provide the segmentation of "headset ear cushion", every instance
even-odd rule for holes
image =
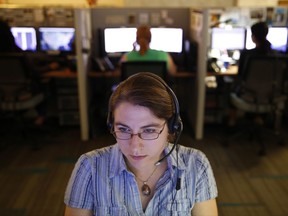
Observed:
[[[170,134],[172,134],[178,131],[179,133],[179,130],[182,130],[182,121],[179,115],[175,114],[168,120],[168,129]]]
[[[110,112],[108,112],[107,120],[106,123],[109,130],[111,130],[113,126],[112,115],[112,113]]]
[[[174,114],[168,121],[168,125],[167,123],[168,127],[168,130],[170,134],[173,134],[174,132],[174,117],[175,119]]]
[[[168,129],[170,134],[173,134],[175,131],[175,125],[176,117],[174,113],[168,121]]]

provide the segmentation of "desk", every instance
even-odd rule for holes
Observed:
[[[230,65],[228,69],[224,72],[223,73],[223,74],[228,75],[237,75],[238,73],[238,66],[236,65]]]
[[[119,78],[121,74],[120,70],[116,70],[114,71],[105,71],[101,72],[97,71],[92,71],[88,72],[88,77],[103,78]]]
[[[72,71],[68,68],[64,68],[66,69],[52,71],[45,73],[41,76],[44,78],[77,78],[77,72]]]
[[[232,66],[228,66],[230,67],[226,69],[228,70],[224,70],[226,71],[215,73],[217,72],[207,72],[207,76],[236,76],[238,73],[238,66],[236,65],[230,65]]]
[[[226,111],[229,106],[229,93],[231,90],[231,84],[233,84],[234,80],[233,76],[236,76],[238,73],[238,66],[233,65],[229,67],[226,71],[217,73],[213,72],[208,72],[205,78],[205,83],[206,87],[205,92],[205,101],[204,106],[205,112],[204,119],[204,123],[222,123],[223,119],[226,115]]]
[[[56,108],[56,114],[55,111],[52,113],[58,116],[60,125],[80,125],[79,107],[79,103],[77,79],[77,72],[72,71],[68,68],[63,68],[65,69],[52,71],[43,74],[42,77],[44,82],[50,82],[51,79],[53,79],[53,84],[56,88],[56,95],[55,95],[57,99],[54,104],[54,109]]]

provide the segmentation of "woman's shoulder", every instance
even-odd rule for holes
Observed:
[[[169,54],[167,52],[159,50],[149,49],[148,51],[150,56],[152,56],[157,59],[160,60],[158,59],[162,60],[160,59],[167,61],[168,59]]]
[[[190,160],[196,161],[202,163],[207,163],[208,161],[208,159],[205,153],[202,151],[201,150],[190,147],[188,147],[180,145],[178,150],[181,157],[184,158],[184,161],[192,161]]]
[[[118,151],[119,151],[118,145],[114,144],[116,145],[113,145],[97,149],[95,149],[85,153],[80,156],[79,161],[85,162],[83,161],[86,161],[87,162],[91,160],[92,161],[102,159],[100,160],[105,160],[106,157],[107,159],[111,157],[116,156]]]
[[[124,55],[125,61],[134,60],[135,58],[139,58],[140,55],[138,51],[133,50],[125,54]]]
[[[160,50],[151,49],[147,50],[152,53],[155,53],[163,55],[168,55],[168,53],[164,51]]]

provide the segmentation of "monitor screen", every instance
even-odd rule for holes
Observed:
[[[32,27],[11,27],[11,31],[15,39],[15,41],[18,47],[25,51],[36,51],[37,47],[37,43],[36,32],[34,28]]]
[[[108,28],[104,29],[104,48],[106,53],[120,53],[129,52],[133,50],[133,44],[135,43],[136,39],[136,33],[137,29],[135,28],[128,28],[122,27],[120,28]]]
[[[108,28],[104,29],[104,42],[105,52],[109,54],[110,53],[123,53],[128,52],[133,50],[133,45],[136,45],[136,50],[139,47],[135,44],[136,38],[136,34],[137,28],[127,28],[123,27],[121,28]],[[168,52],[182,53],[183,39],[183,30],[180,28],[151,28],[151,39],[150,48],[158,50],[162,50]]]
[[[70,52],[74,52],[75,28],[71,27],[41,27],[40,26],[39,31],[40,51],[45,51],[49,52],[49,51]]]
[[[245,28],[233,28],[229,29],[223,28],[212,28],[211,37],[211,47],[212,49],[225,50],[240,50],[244,49],[245,45]]]
[[[182,52],[183,42],[183,29],[179,28],[151,28],[151,41],[150,46],[151,48],[156,50],[160,50],[171,53],[180,53]]]
[[[284,27],[269,27],[268,36],[267,34],[267,39],[271,44],[271,48],[278,51],[285,52],[286,52],[287,46],[288,28]],[[246,49],[251,49],[255,48],[255,45],[251,37],[251,30],[249,27],[246,32],[246,46],[245,44]]]

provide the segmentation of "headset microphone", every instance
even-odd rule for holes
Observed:
[[[179,124],[180,128],[179,126],[179,130],[180,131],[176,132],[176,136],[173,146],[169,152],[163,157],[155,163],[155,166],[157,166],[161,164],[162,161],[163,163],[163,159],[164,160],[173,152],[177,145],[182,131],[183,130],[183,126],[182,122]]]
[[[172,153],[176,146],[176,144],[174,144],[171,150],[163,157],[155,163],[155,167],[156,166],[160,165],[163,161],[165,159]]]

